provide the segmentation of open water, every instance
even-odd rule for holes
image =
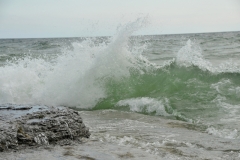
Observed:
[[[240,146],[233,142],[240,141],[240,32],[164,35],[132,36],[139,27],[139,22],[134,22],[124,26],[112,37],[70,38],[22,39],[0,39],[0,105],[12,104],[27,105],[64,106],[80,110],[86,122],[93,134],[92,140],[100,142],[123,146],[140,150],[128,154],[128,158],[134,158],[134,153],[139,154],[143,151],[153,158],[178,159],[190,157],[196,152],[190,149],[197,149],[196,159],[212,158],[227,159],[232,148],[224,150],[225,144],[220,142],[225,141],[233,146],[234,157],[238,157]],[[163,149],[166,144],[172,145],[175,149],[180,146],[188,148],[189,152],[181,150],[182,152],[165,150],[168,154],[164,154]],[[203,147],[213,138],[217,138],[213,143],[212,149],[202,147],[196,142],[199,136]],[[180,130],[165,128],[166,124],[178,124],[170,127],[176,126]],[[203,149],[207,152],[206,157],[201,157]],[[187,131],[182,132],[181,128],[187,128]],[[201,137],[201,133],[208,137]],[[191,128],[183,127],[185,124]],[[189,138],[192,134],[193,138]]]

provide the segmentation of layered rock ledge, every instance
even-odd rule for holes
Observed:
[[[63,145],[70,144],[73,142],[80,142],[82,137],[89,138],[90,134],[89,130],[84,124],[81,117],[78,112],[68,108],[62,107],[33,106],[6,105],[0,107],[0,152],[8,150],[17,150],[26,148],[30,146],[37,146],[53,144]]]

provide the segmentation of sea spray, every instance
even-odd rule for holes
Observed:
[[[196,66],[203,70],[211,70],[212,66],[211,66],[210,62],[206,61],[203,57],[201,48],[195,43],[193,42],[189,39],[184,47],[181,48],[178,52],[176,56],[176,63],[180,66],[189,67],[193,65],[194,66]]]
[[[168,116],[169,114],[165,111],[165,107],[169,106],[168,105],[167,102],[168,102],[167,98],[166,100],[158,100],[153,98],[143,97],[141,98],[135,98],[123,100],[121,100],[115,105],[118,107],[128,106],[130,107],[130,111],[137,112],[141,112],[148,113],[150,114],[155,113],[155,115],[157,115]]]
[[[233,59],[228,59],[216,65],[214,65],[209,61],[204,58],[202,49],[201,48],[196,42],[189,39],[183,47],[177,52],[175,61],[178,66],[185,67],[195,66],[199,68],[204,71],[209,71],[214,74],[225,73],[239,73],[240,71],[240,65],[232,60]]]
[[[144,23],[144,19],[139,19],[136,21],[128,24],[121,29],[118,34],[111,38],[110,43],[106,44],[105,42],[96,44],[90,39],[85,40],[79,43],[76,42],[72,43],[73,49],[71,50],[65,50],[65,53],[60,54],[55,60],[49,61],[39,58],[34,58],[27,56],[11,62],[3,67],[0,68],[1,77],[0,78],[0,96],[0,103],[27,104],[34,104],[57,105],[72,106],[82,108],[93,108],[98,101],[106,97],[105,85],[106,81],[123,79],[125,77],[129,77],[131,68],[137,69],[137,56],[142,55],[140,54],[136,56],[129,51],[127,43],[128,43],[128,39],[134,31],[138,30]]]

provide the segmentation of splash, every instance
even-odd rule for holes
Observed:
[[[123,26],[120,30],[114,37],[110,38],[110,43],[94,43],[94,39],[88,39],[81,42],[72,43],[73,49],[71,50],[66,50],[51,62],[40,58],[34,58],[27,56],[21,59],[13,60],[6,65],[0,68],[0,103],[27,104],[61,105],[68,106],[76,106],[80,108],[92,108],[102,99],[108,97],[104,87],[107,80],[120,80],[125,77],[130,77],[130,69],[140,70],[138,63],[140,58],[141,53],[137,54],[133,54],[129,48],[128,43],[128,39],[132,34],[146,23],[144,18],[143,18]]]
[[[163,104],[168,102],[167,98],[166,100],[158,100],[153,98],[143,97],[141,98],[135,98],[123,100],[120,100],[116,105],[117,107],[128,106],[129,106],[130,110],[136,112],[154,113],[157,115],[167,116],[169,115],[165,110],[165,108],[169,105],[167,104]],[[165,101],[167,102],[164,102]]]
[[[210,72],[215,74],[226,73],[240,73],[240,65],[231,59],[225,61],[216,66],[215,66],[209,61],[205,59],[202,53],[202,49],[201,48],[198,44],[193,41],[192,41],[189,39],[183,47],[177,52],[175,61],[178,66],[182,67],[186,67],[195,66],[204,71],[210,71]]]
[[[180,66],[188,67],[193,66],[197,66],[201,69],[205,71],[207,70],[210,71],[212,70],[212,66],[211,63],[205,60],[202,54],[202,51],[200,47],[198,46],[193,42],[189,39],[186,43],[186,45],[181,48],[178,52],[176,56],[176,63]]]
[[[208,128],[207,128],[206,132],[211,135],[216,135],[214,136],[230,139],[234,139],[239,138],[238,135],[238,130],[236,129],[232,130],[226,129],[220,130],[213,128],[215,127],[210,127]]]

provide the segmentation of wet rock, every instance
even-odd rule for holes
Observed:
[[[54,144],[64,145],[65,144],[70,144],[74,141],[79,141],[79,138],[86,137],[84,138],[89,138],[90,134],[89,129],[85,126],[79,113],[71,109],[66,108],[62,107],[48,107],[44,106],[40,107],[38,106],[24,107],[7,106],[1,107],[0,116],[0,151],[12,149],[16,150],[25,148],[31,146],[36,146]]]

